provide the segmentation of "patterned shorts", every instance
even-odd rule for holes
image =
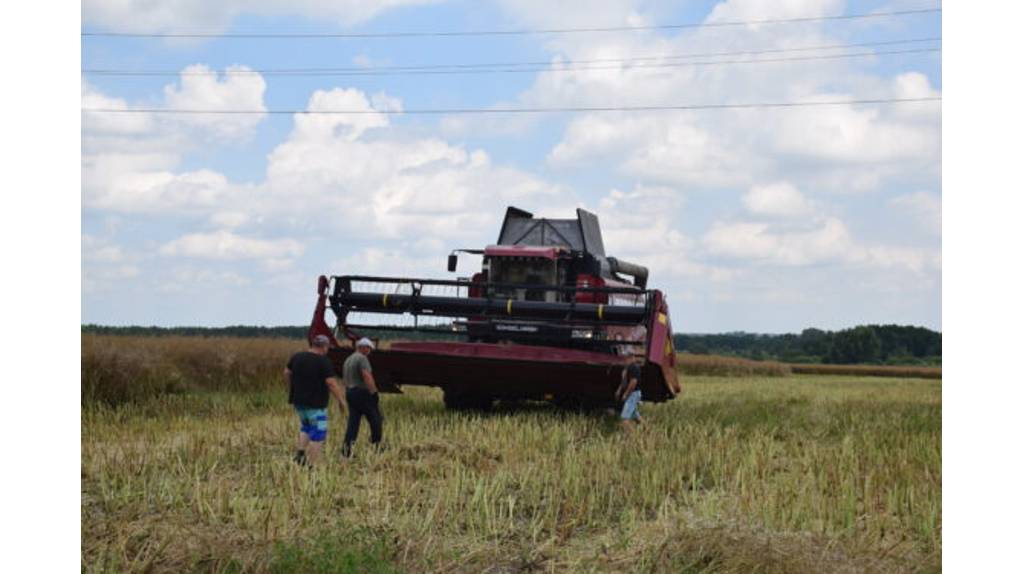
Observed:
[[[327,410],[324,408],[309,408],[295,405],[295,409],[300,419],[300,430],[304,433],[314,442],[321,442],[325,440],[327,432]]]

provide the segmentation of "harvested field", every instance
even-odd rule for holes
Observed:
[[[82,569],[91,572],[622,572],[910,572],[939,570],[941,554],[941,382],[936,380],[813,375],[771,376],[687,376],[683,365],[684,395],[666,405],[642,405],[649,424],[634,436],[623,435],[613,417],[570,414],[545,404],[504,407],[489,415],[446,412],[437,390],[416,388],[382,398],[387,449],[377,454],[359,448],[353,461],[338,460],[340,425],[337,409],[332,410],[326,465],[310,472],[289,461],[296,425],[280,379],[281,363],[301,342],[167,339],[137,340],[83,337],[83,386],[82,433]],[[147,385],[147,392],[125,391],[135,380]],[[107,399],[130,394],[128,402]]]

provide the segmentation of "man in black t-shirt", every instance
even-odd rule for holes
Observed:
[[[318,335],[313,338],[309,351],[297,353],[291,357],[284,371],[285,381],[289,388],[289,403],[293,405],[300,420],[300,432],[294,461],[302,465],[315,464],[319,461],[327,430],[327,408],[330,394],[334,396],[344,412],[343,395],[335,375],[333,366],[326,356],[329,345],[329,339],[323,335]]]
[[[624,368],[622,380],[615,394],[616,400],[624,402],[621,414],[622,425],[627,431],[631,431],[633,423],[642,424],[643,420],[639,411],[639,404],[642,397],[640,387],[642,372],[645,356],[641,354],[634,354],[634,361]]]

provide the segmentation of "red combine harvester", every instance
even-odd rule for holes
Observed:
[[[353,342],[362,336],[397,331],[396,339],[433,339],[396,341],[372,354],[375,379],[381,391],[400,393],[403,385],[433,386],[443,389],[445,406],[454,409],[489,409],[495,400],[541,400],[575,408],[612,407],[623,366],[638,352],[644,356],[642,391],[645,401],[663,402],[679,393],[668,306],[662,291],[646,289],[647,268],[606,256],[597,216],[579,208],[576,219],[535,218],[528,212],[509,206],[496,244],[480,249],[458,249],[449,254],[448,271],[455,272],[459,252],[482,255],[482,269],[470,278],[442,280],[345,275],[319,278],[318,299],[308,337],[324,334],[333,342],[328,355],[338,367],[353,350]],[[325,317],[328,306],[337,319],[332,330]]]

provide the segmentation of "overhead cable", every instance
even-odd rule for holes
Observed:
[[[535,29],[463,31],[458,30],[438,31],[347,32],[283,32],[261,33],[167,32],[93,31],[81,31],[81,37],[136,38],[251,39],[345,39],[396,38],[495,36],[547,35],[562,34],[670,30],[696,28],[709,28],[801,23],[901,17],[916,15],[941,13],[941,7],[873,12],[866,13],[748,20],[744,21],[720,21],[638,26],[623,26]]]
[[[145,113],[156,114],[248,115],[434,115],[457,114],[516,114],[582,112],[631,112],[664,111],[716,110],[771,108],[785,108],[933,102],[942,101],[940,96],[912,98],[887,98],[775,102],[661,105],[619,106],[575,106],[508,108],[429,108],[407,109],[329,109],[319,110],[277,109],[273,110],[237,109],[123,108],[81,108],[83,113],[137,114]]]
[[[904,50],[875,51],[776,58],[765,58],[729,60],[677,61],[687,56],[677,55],[611,59],[579,60],[560,62],[536,62],[477,64],[442,64],[419,66],[397,66],[370,68],[326,68],[232,69],[225,73],[236,75],[289,76],[299,77],[310,76],[375,76],[455,74],[460,75],[499,73],[552,73],[593,70],[620,70],[686,67],[702,67],[720,65],[752,64],[861,58],[865,57],[939,52],[942,48],[917,48]],[[215,75],[217,71],[127,70],[101,69],[83,69],[82,73],[98,76],[152,77],[157,76],[204,76]],[[805,51],[810,48],[797,48],[756,52],[745,52],[745,54],[763,54],[790,51]],[[744,52],[734,52],[730,54],[744,54]],[[922,40],[915,40],[902,43],[917,42]],[[858,47],[851,43],[848,47]],[[672,60],[659,62],[655,60]]]

